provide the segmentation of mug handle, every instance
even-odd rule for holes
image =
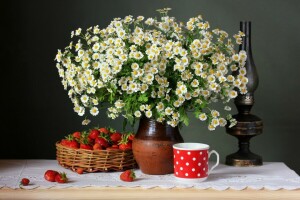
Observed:
[[[208,174],[210,174],[214,168],[218,166],[219,164],[219,154],[214,150],[213,150],[209,152],[208,157],[209,159],[211,155],[211,154],[215,154],[217,158],[216,164],[209,169]]]

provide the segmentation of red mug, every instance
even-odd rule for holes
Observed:
[[[200,143],[178,143],[173,145],[174,161],[174,174],[176,179],[185,182],[201,182],[207,179],[208,176],[214,168],[218,166],[219,162],[219,154],[215,150],[209,151],[209,145]],[[208,161],[209,159],[212,154],[215,154],[217,158],[216,163],[209,170]]]

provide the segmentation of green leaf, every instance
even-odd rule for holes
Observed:
[[[128,122],[132,125],[133,125],[134,121],[134,117],[130,114],[128,114],[127,117]]]
[[[144,103],[146,103],[148,100],[148,98],[146,93],[143,94],[138,97],[138,101]]]
[[[180,117],[180,121],[182,121],[187,127],[189,124],[189,119],[187,114],[184,108],[185,107],[180,107],[179,111]]]

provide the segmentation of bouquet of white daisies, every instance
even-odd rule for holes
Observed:
[[[74,40],[63,51],[59,50],[55,58],[57,62],[56,66],[62,79],[62,83],[74,105],[74,111],[82,116],[89,112],[93,117],[98,114],[100,108],[106,108],[108,117],[114,119],[121,115],[132,124],[140,117],[145,116],[174,127],[183,124],[188,125],[189,119],[187,112],[193,112],[196,118],[207,123],[209,131],[219,126],[225,126],[228,122],[232,126],[236,123],[229,113],[222,118],[222,112],[213,108],[215,102],[220,102],[224,104],[224,112],[231,109],[228,105],[229,101],[237,97],[238,93],[245,94],[247,90],[246,86],[248,81],[244,67],[247,55],[245,51],[235,52],[233,42],[240,44],[244,35],[241,31],[230,39],[225,31],[218,29],[210,30],[210,24],[199,16],[189,19],[188,23],[177,22],[175,18],[168,16],[168,8],[158,10],[162,16],[158,19],[127,16],[123,19],[117,17],[105,28],[101,30],[98,26],[90,27],[84,33],[81,28],[71,32],[71,36]]]

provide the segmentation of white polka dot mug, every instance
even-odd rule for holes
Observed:
[[[215,150],[209,151],[209,145],[200,143],[178,143],[173,145],[174,161],[174,174],[176,179],[185,182],[201,182],[207,179],[208,176],[213,169],[218,166],[219,162],[219,154]],[[217,158],[216,163],[209,170],[208,161],[212,154],[215,154]]]

